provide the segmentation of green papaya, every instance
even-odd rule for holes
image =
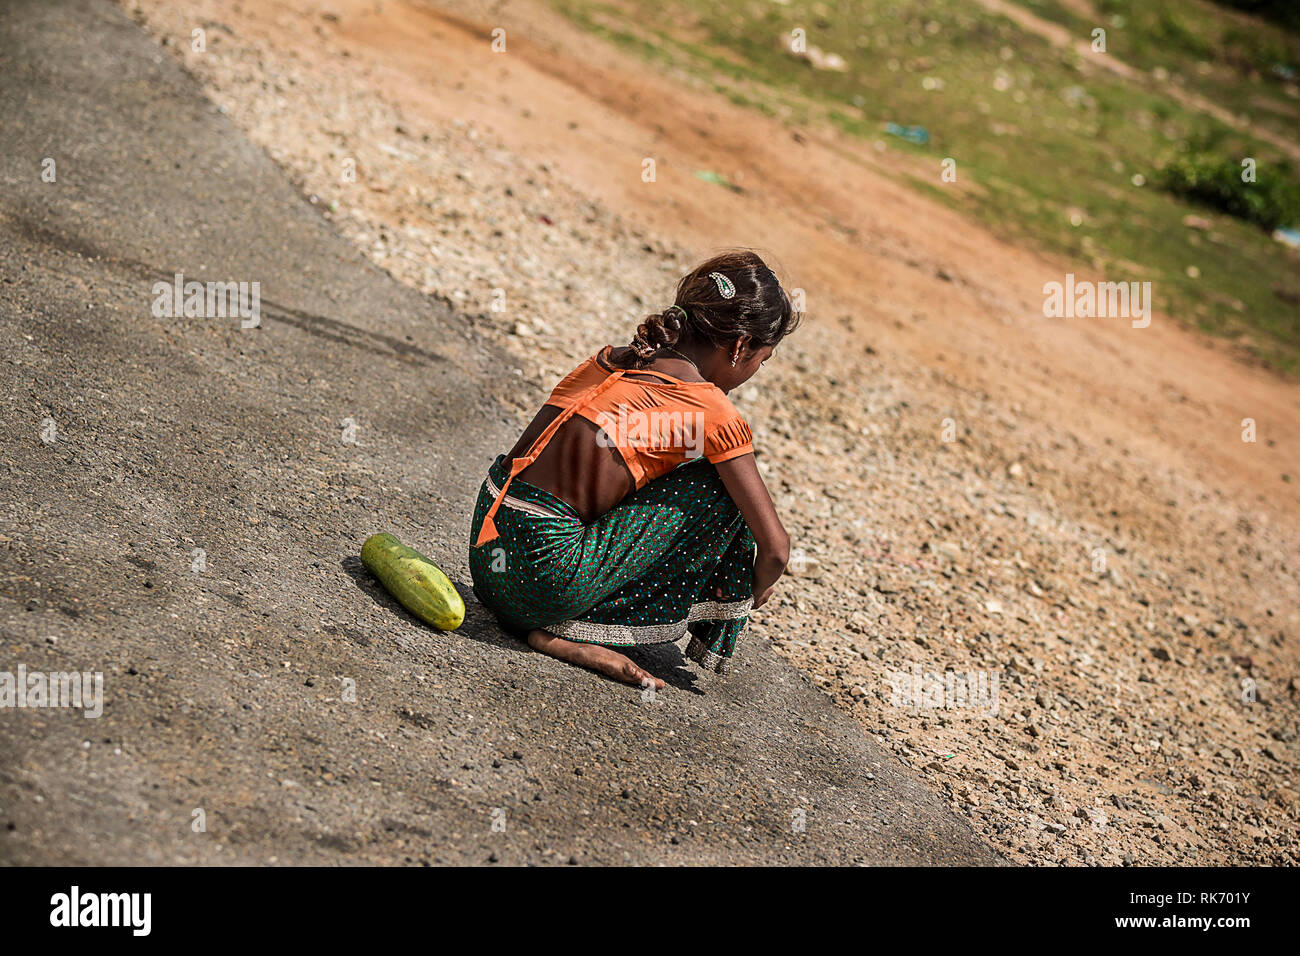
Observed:
[[[361,548],[361,557],[365,566],[404,607],[421,620],[441,630],[454,630],[463,622],[465,613],[464,602],[445,574],[425,556],[403,544],[392,534],[381,533],[370,536]]]

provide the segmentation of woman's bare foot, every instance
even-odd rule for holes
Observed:
[[[626,656],[601,645],[578,643],[561,638],[539,629],[530,631],[527,639],[529,646],[538,651],[561,660],[597,671],[615,680],[638,686],[653,686],[657,689],[665,688],[665,682],[655,677],[635,664]]]

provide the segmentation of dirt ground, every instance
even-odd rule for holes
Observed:
[[[628,652],[668,684],[660,693],[628,686],[532,651],[471,598],[467,515],[495,450],[515,440],[509,355],[472,317],[402,283],[370,262],[202,92],[198,84],[111,0],[29,0],[0,7],[0,114],[6,125],[0,180],[0,339],[11,344],[0,362],[0,434],[0,692],[0,866],[21,865],[998,865],[1005,859],[761,635],[752,635],[727,679],[694,668],[673,642]],[[464,624],[441,633],[408,614],[362,566],[360,543],[380,528],[421,546],[468,599]],[[224,309],[158,310],[155,283],[180,273],[258,283],[257,326],[247,327]],[[50,672],[49,694],[29,678]]]
[[[756,246],[806,302],[807,322],[737,399],[755,427],[762,468],[797,547],[795,573],[754,625],[1012,860],[1034,864],[1295,863],[1300,860],[1297,790],[1297,550],[1300,390],[1158,312],[1147,329],[1120,319],[1044,319],[1042,285],[1089,270],[1012,246],[881,174],[898,158],[888,148],[750,113],[684,77],[664,75],[573,27],[543,4],[350,0],[126,0],[124,7],[184,61],[209,94],[376,263],[400,280],[463,311],[517,360],[519,425],[530,417],[558,376],[607,342],[625,343],[642,312],[668,304],[676,277],[714,248]],[[997,707],[913,706],[894,693],[898,676],[935,672],[997,677]],[[695,174],[718,171],[739,187],[729,191]],[[504,29],[505,52],[493,52],[493,29]],[[193,29],[204,30],[205,50],[193,50]],[[1250,418],[1258,440],[1242,440]]]

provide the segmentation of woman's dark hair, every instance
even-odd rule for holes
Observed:
[[[674,347],[681,341],[704,341],[725,349],[740,336],[747,335],[751,338],[750,348],[775,346],[799,324],[802,314],[795,311],[788,296],[776,276],[761,258],[751,250],[738,249],[723,252],[702,263],[679,281],[673,305],[661,312],[648,315],[639,326],[630,349],[618,364],[625,368],[641,368],[648,365],[656,351],[665,347]],[[730,298],[724,296],[723,291],[735,290]]]

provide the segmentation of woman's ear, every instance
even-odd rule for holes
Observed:
[[[736,338],[734,345],[729,349],[732,367],[736,366],[742,355],[746,353],[752,340],[751,336],[747,334],[742,334]]]

